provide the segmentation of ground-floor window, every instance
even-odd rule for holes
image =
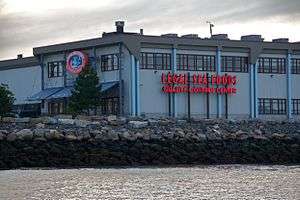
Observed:
[[[36,117],[40,115],[41,113],[41,105],[40,103],[36,103],[34,104],[30,104],[14,105],[12,111],[12,112],[19,115],[21,117]]]
[[[299,115],[300,113],[300,99],[292,99],[292,114],[297,115]]]
[[[65,113],[66,109],[66,103],[63,101],[57,101],[53,102],[49,102],[48,105],[48,113],[51,115],[61,114]]]
[[[286,114],[286,99],[282,99],[264,98],[259,98],[258,100],[259,110],[259,114],[273,114],[275,115]]]
[[[119,97],[110,97],[106,98],[102,98],[101,101],[101,113],[105,115],[111,114],[115,114],[115,115],[119,113]]]

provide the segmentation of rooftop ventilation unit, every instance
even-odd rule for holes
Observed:
[[[241,36],[241,40],[244,41],[250,41],[261,42],[265,39],[260,36],[262,35],[244,35],[246,36]]]
[[[17,57],[17,59],[22,59],[23,58],[23,54],[18,54]]]
[[[119,33],[123,33],[124,32],[124,28],[125,22],[123,21],[116,21],[115,24],[116,28],[116,32]]]
[[[183,38],[190,38],[195,39],[193,38],[198,38],[198,34],[188,34],[180,36]]]
[[[228,35],[226,34],[215,34],[211,36],[211,39],[222,40],[229,40]]]
[[[289,42],[289,38],[276,38],[278,39],[273,39],[272,42],[281,43],[288,43]]]
[[[167,34],[163,34],[160,36],[165,37],[178,37],[178,34],[173,33],[169,33]]]

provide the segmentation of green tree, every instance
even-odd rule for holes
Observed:
[[[88,114],[90,109],[96,109],[96,107],[100,105],[100,93],[98,85],[99,83],[99,79],[95,70],[88,66],[87,66],[79,75],[76,80],[75,84],[74,89],[70,98],[69,105],[68,104],[70,113],[75,114],[86,113]]]
[[[11,112],[14,101],[15,100],[14,95],[9,89],[7,85],[3,84],[0,84],[0,116],[4,116]]]

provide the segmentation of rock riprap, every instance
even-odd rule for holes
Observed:
[[[61,117],[21,118],[2,118],[0,124],[0,168],[5,169],[24,167],[48,167],[105,166],[116,165],[120,166],[143,165],[199,164],[229,164],[233,163],[278,164],[300,164],[300,122],[292,122],[251,121],[215,120],[194,120],[190,122],[183,119],[176,120],[171,118],[157,119],[135,118],[128,118],[112,116],[105,117],[97,116],[83,116],[73,119],[69,116]]]

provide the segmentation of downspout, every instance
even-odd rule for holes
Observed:
[[[123,70],[122,63],[122,44],[120,41],[119,46],[119,56],[118,54],[119,60],[118,59],[119,63],[119,91],[119,115],[122,116],[123,116],[124,112],[123,107],[123,89],[122,72],[122,68]]]

